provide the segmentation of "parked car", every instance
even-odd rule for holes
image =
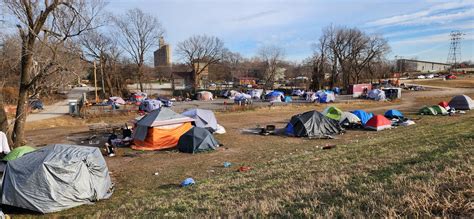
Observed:
[[[417,79],[424,79],[427,78],[423,75],[419,75],[418,74]]]
[[[430,74],[426,75],[426,78],[431,79],[435,77],[434,74]]]
[[[457,76],[455,75],[449,74],[451,75],[448,75],[444,78],[447,80],[453,80],[457,78]]]

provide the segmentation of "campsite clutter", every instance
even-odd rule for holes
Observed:
[[[428,106],[423,107],[419,110],[419,114],[422,115],[444,115],[444,116],[448,115],[452,116],[456,114],[456,113],[463,114],[466,112],[463,110],[469,110],[474,109],[474,102],[469,96],[465,95],[457,95],[452,98],[449,102],[449,103],[445,101],[439,102],[438,105]]]

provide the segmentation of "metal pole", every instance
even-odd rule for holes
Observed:
[[[99,101],[98,93],[97,84],[96,66],[96,62],[94,60],[93,65],[94,69],[93,73],[94,71],[94,75],[95,91],[95,102],[98,103]]]

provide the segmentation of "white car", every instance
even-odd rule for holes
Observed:
[[[425,77],[429,79],[430,79],[434,78],[434,74],[430,74]]]
[[[416,77],[419,79],[423,79],[427,78],[423,75],[420,75]]]

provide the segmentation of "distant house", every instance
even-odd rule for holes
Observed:
[[[415,60],[405,59],[401,59],[397,60],[397,68],[398,68],[400,72],[417,72],[421,73],[438,72],[448,71],[451,67],[451,65],[450,64],[434,62],[426,61]]]

